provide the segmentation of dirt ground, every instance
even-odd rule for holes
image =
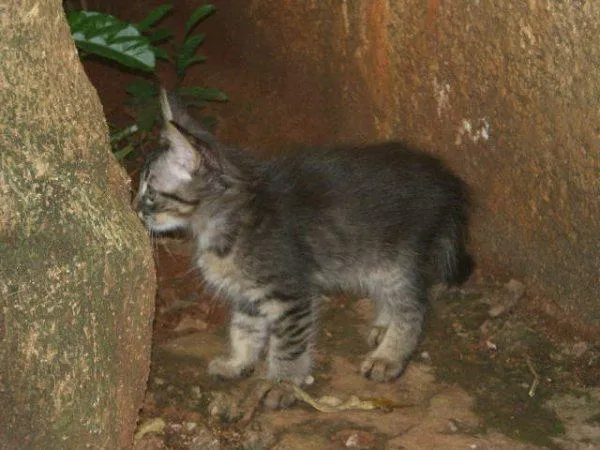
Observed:
[[[371,303],[365,299],[336,298],[323,301],[312,382],[304,391],[314,399],[346,401],[353,396],[384,408],[322,412],[301,399],[294,407],[283,411],[265,411],[258,406],[253,393],[262,373],[260,368],[248,379],[234,383],[211,380],[206,373],[207,360],[227,349],[227,308],[221,300],[203,292],[202,280],[190,264],[190,247],[184,238],[163,238],[154,242],[159,284],[151,374],[135,442],[136,450],[171,449],[379,449],[509,449],[558,448],[567,450],[600,448],[600,343],[566,329],[548,318],[534,314],[527,306],[527,288],[517,280],[494,280],[478,272],[462,289],[433,293],[424,339],[404,375],[394,383],[379,384],[363,379],[357,369],[367,349],[365,339],[371,313]],[[308,101],[302,108],[294,93],[276,89],[265,93],[256,82],[216,63],[207,67],[201,82],[227,90],[232,101],[213,110],[219,121],[218,134],[230,143],[271,153],[293,143],[317,144],[328,140],[328,130],[323,128]],[[129,123],[123,86],[133,78],[105,64],[89,61],[85,65],[104,105],[109,122],[118,127]],[[125,165],[134,180],[148,148],[130,156]]]
[[[357,368],[368,347],[365,342],[372,306],[367,299],[336,298],[323,301],[313,383],[304,389],[314,400],[326,395],[344,401],[353,396],[382,405],[384,409],[322,412],[301,399],[291,410],[267,411],[258,405],[254,392],[265,367],[246,380],[231,382],[211,380],[205,371],[208,360],[227,349],[227,310],[220,300],[203,293],[201,281],[189,264],[189,246],[185,239],[163,238],[155,243],[160,287],[158,299],[151,376],[136,441],[136,449],[326,449],[347,448],[370,449],[525,449],[542,448],[587,449],[600,448],[600,389],[598,385],[599,346],[579,338],[565,339],[551,323],[529,314],[523,306],[527,288],[514,279],[504,284],[477,275],[461,289],[432,293],[432,304],[425,337],[404,375],[397,382],[378,384],[362,378]]]

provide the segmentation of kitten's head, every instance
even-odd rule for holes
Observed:
[[[188,227],[193,216],[203,203],[224,189],[224,181],[222,177],[222,163],[217,152],[207,144],[191,136],[171,122],[167,122],[163,134],[163,142],[164,146],[149,156],[140,177],[139,190],[133,202],[134,208],[149,230],[159,232],[174,230]]]

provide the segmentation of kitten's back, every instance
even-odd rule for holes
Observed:
[[[412,149],[401,143],[386,143],[371,146],[304,151],[283,156],[271,162],[265,172],[266,185],[263,197],[284,221],[287,232],[299,236],[323,266],[333,262],[337,268],[355,261],[395,260],[400,250],[421,254],[430,253],[436,279],[450,283],[469,277],[472,263],[464,248],[466,235],[468,195],[466,185],[435,157]]]

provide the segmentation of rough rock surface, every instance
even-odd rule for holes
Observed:
[[[128,448],[131,444],[149,369],[149,347],[154,306],[155,278],[148,236],[129,206],[128,178],[110,151],[107,126],[99,100],[84,72],[65,20],[62,2],[55,0],[11,1],[0,6],[0,232],[0,426],[0,449],[46,448]]]
[[[442,155],[472,186],[476,208],[473,224],[473,243],[479,267],[502,278],[517,277],[529,286],[528,303],[597,333],[600,328],[597,287],[600,282],[598,240],[600,229],[600,136],[597,125],[600,119],[600,47],[596,44],[600,29],[600,3],[591,1],[556,2],[552,0],[445,2],[439,0],[391,2],[387,0],[339,1],[248,0],[235,3],[217,0],[218,14],[206,24],[209,64],[189,73],[189,83],[209,81],[229,91],[231,100],[219,131],[230,142],[275,153],[289,146],[400,139]]]

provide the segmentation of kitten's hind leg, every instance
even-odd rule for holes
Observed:
[[[249,314],[239,311],[234,311],[232,317],[230,327],[230,340],[231,350],[230,355],[223,357],[217,357],[210,362],[208,369],[210,375],[220,378],[229,379],[233,379],[243,377],[252,373],[255,364],[265,343],[267,335],[267,318],[261,314]]]
[[[285,380],[301,385],[310,373],[311,365],[311,351],[314,329],[314,305],[311,299],[300,299],[292,302],[274,302],[270,313],[271,325],[267,362],[268,368],[267,380],[259,386],[259,395],[264,405],[271,409],[284,408],[292,405],[295,401],[295,394],[279,382]]]
[[[401,289],[392,296],[390,292],[382,297],[380,301],[387,301],[387,307],[389,315],[389,324],[375,350],[367,356],[361,366],[362,375],[375,381],[389,381],[399,376],[405,368],[408,359],[417,346],[421,334],[425,310],[425,303],[420,295],[415,295],[414,287],[410,289]]]

